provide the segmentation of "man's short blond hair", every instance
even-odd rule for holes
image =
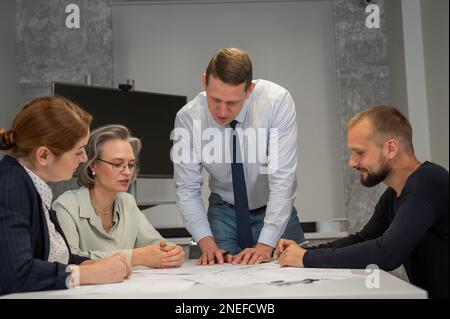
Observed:
[[[347,123],[347,128],[350,129],[359,123],[365,120],[369,121],[373,127],[372,138],[381,146],[387,139],[394,138],[400,141],[405,151],[411,154],[414,154],[414,150],[412,142],[412,128],[410,123],[406,117],[397,109],[395,107],[384,105],[378,105],[376,106],[370,107],[354,115]]]

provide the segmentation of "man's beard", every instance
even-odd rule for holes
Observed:
[[[380,159],[380,168],[375,172],[370,172],[366,169],[365,171],[367,175],[364,179],[362,174],[361,176],[360,174],[360,181],[362,185],[368,187],[372,187],[378,184],[386,179],[386,178],[389,174],[391,170],[384,158],[383,159],[381,154]]]

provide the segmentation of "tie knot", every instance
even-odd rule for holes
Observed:
[[[231,121],[229,125],[233,128],[233,131],[236,127],[237,122],[238,121],[235,120]]]

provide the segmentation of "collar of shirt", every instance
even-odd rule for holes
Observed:
[[[241,125],[245,122],[251,102],[251,95],[250,97],[246,99],[244,104],[240,112],[236,118],[234,119]]]
[[[79,214],[81,218],[85,218],[89,219],[91,224],[101,230],[104,230],[102,225],[100,216],[96,214],[91,202],[90,194],[89,193],[89,189],[85,187],[81,187],[79,192],[77,192],[80,208]],[[120,209],[120,202],[117,195],[114,204],[114,213],[113,218],[114,226],[119,221]]]
[[[254,96],[253,92],[256,91],[254,89],[251,95],[245,100],[243,107],[238,115],[235,119],[238,123],[242,125],[247,119],[247,115]],[[256,85],[255,86],[254,88],[255,89],[258,84],[259,80],[255,80],[251,82]]]
[[[50,210],[53,196],[52,190],[51,189],[45,181],[19,161],[19,162],[24,168],[30,177],[38,192],[41,198],[43,204],[48,209],[46,210]]]

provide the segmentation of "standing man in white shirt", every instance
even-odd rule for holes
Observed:
[[[202,265],[227,262],[253,264],[269,261],[280,237],[291,239],[299,243],[304,242],[304,236],[294,204],[297,188],[296,176],[297,160],[297,130],[295,105],[289,92],[277,84],[264,80],[252,80],[252,63],[246,52],[235,48],[225,48],[218,51],[211,60],[202,78],[205,91],[200,93],[177,113],[173,138],[175,143],[171,153],[174,167],[177,201],[186,227],[200,247],[202,254],[198,262]],[[209,174],[209,206],[207,214],[202,201],[203,167]]]

